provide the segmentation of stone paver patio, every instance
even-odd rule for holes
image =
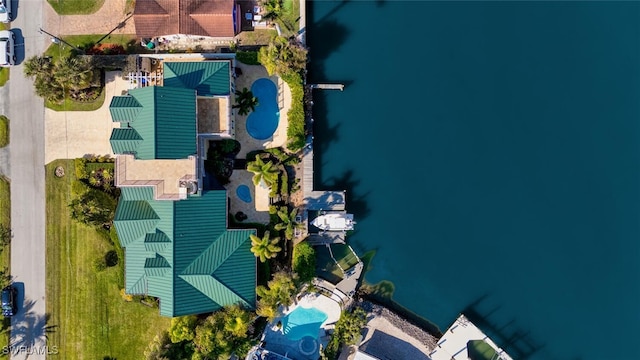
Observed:
[[[243,222],[256,222],[265,224],[269,222],[269,215],[268,211],[260,211],[256,210],[256,192],[252,180],[253,174],[245,170],[234,170],[229,183],[224,186],[227,190],[227,194],[230,200],[229,214],[235,215],[239,210],[246,214],[248,218]],[[245,185],[250,189],[252,201],[248,203],[243,201],[238,197],[236,192],[239,185]]]

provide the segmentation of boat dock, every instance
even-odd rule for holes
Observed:
[[[302,187],[305,206],[306,210],[345,210],[345,201],[346,195],[345,191],[315,191],[313,183],[314,171],[312,138],[307,140],[307,144],[303,151],[302,161],[303,167],[303,172]]]
[[[312,89],[334,90],[338,90],[343,91],[345,86],[343,85],[345,84],[311,84],[310,87]]]

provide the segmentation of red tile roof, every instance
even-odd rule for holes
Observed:
[[[137,0],[135,5],[134,18],[137,37],[154,37],[163,35],[182,34],[218,37],[233,37],[236,33],[233,18],[234,0]]]

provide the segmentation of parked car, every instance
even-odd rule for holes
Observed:
[[[16,58],[14,45],[15,41],[15,35],[12,31],[6,30],[2,30],[0,33],[0,66],[5,67],[14,65],[17,59]]]
[[[1,302],[2,312],[5,317],[10,317],[14,315],[17,311],[17,303],[16,299],[17,295],[17,291],[15,287],[10,285],[2,289],[1,296]]]
[[[11,7],[11,0],[0,0],[0,22],[4,23],[8,23],[11,22],[12,18]]]

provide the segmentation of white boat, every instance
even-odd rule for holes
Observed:
[[[355,222],[353,219],[353,214],[341,213],[323,213],[323,214],[314,219],[311,223],[314,226],[322,230],[327,231],[340,231],[353,230]]]

